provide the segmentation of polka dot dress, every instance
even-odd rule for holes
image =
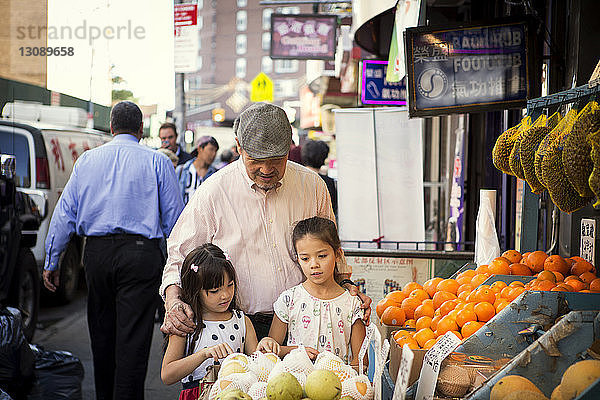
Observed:
[[[195,344],[194,353],[195,353],[206,347],[211,347],[221,343],[227,343],[234,352],[244,352],[244,343],[246,332],[245,318],[243,312],[235,310],[233,313],[232,318],[227,321],[204,321],[205,327],[202,331],[198,340]],[[209,368],[214,362],[214,358],[210,358],[205,361],[189,375],[182,379],[182,382],[190,382],[194,380],[202,379],[206,374]],[[192,336],[188,335],[188,347]]]

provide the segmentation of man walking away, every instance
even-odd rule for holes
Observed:
[[[143,399],[145,379],[152,334],[156,297],[164,261],[159,245],[160,239],[169,234],[183,207],[173,166],[167,157],[139,144],[143,132],[142,113],[138,106],[127,100],[114,105],[111,114],[111,131],[115,138],[111,142],[86,152],[79,158],[55,209],[45,244],[46,258],[44,269],[44,285],[53,292],[59,284],[58,260],[73,234],[86,236],[84,260],[88,290],[88,322],[93,357],[96,394],[97,399]]]

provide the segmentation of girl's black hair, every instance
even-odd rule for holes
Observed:
[[[333,249],[337,258],[338,255],[341,248],[341,243],[335,223],[327,218],[317,217],[310,217],[312,218],[304,219],[297,223],[293,230],[292,237],[292,242],[296,256],[297,258],[298,256],[296,245],[299,240],[307,236],[312,236],[330,245]],[[336,263],[334,277],[337,282],[338,279],[339,271]]]
[[[230,311],[237,309],[237,280],[235,270],[232,264],[226,257],[223,251],[217,246],[210,243],[206,243],[193,250],[186,256],[181,269],[181,300],[190,305],[194,313],[196,325],[196,329],[193,334],[187,352],[188,355],[192,353],[196,342],[202,330],[205,326],[202,320],[203,308],[201,292],[202,290],[206,291],[217,288],[228,283],[225,278],[233,280],[235,287],[234,295],[228,309]],[[194,270],[197,265],[197,271]]]

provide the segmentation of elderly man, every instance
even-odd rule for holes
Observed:
[[[162,124],[159,129],[159,137],[161,141],[161,147],[166,148],[170,150],[175,153],[178,158],[178,165],[181,165],[193,158],[190,154],[184,151],[177,143],[177,138],[178,136],[176,126],[175,124],[166,122]]]
[[[218,143],[214,137],[210,136],[202,136],[196,140],[197,156],[182,165],[177,167],[177,174],[181,192],[183,199],[185,205],[189,200],[198,187],[209,177],[218,170],[212,165],[219,147]]]
[[[252,321],[259,338],[267,335],[273,316],[273,304],[281,292],[304,281],[302,272],[293,258],[294,251],[291,242],[291,231],[295,223],[308,217],[319,216],[335,220],[328,191],[324,182],[317,174],[298,164],[288,161],[291,138],[291,127],[284,111],[277,106],[259,102],[246,109],[233,124],[240,159],[226,166],[201,185],[180,216],[168,240],[169,257],[164,272],[160,293],[166,297],[167,314],[161,330],[166,333],[181,335],[191,332],[194,326],[192,309],[179,299],[180,289],[179,271],[184,257],[193,249],[204,242],[212,242],[227,251],[238,275],[240,305]],[[341,283],[357,294],[357,289],[349,279],[351,272],[345,261],[340,265]],[[368,310],[371,300],[364,296],[364,307]]]
[[[44,284],[52,292],[59,284],[58,261],[73,234],[86,236],[86,243],[83,260],[88,288],[88,324],[93,357],[96,399],[143,399],[146,374],[156,306],[156,296],[164,261],[159,245],[161,238],[169,234],[183,207],[173,166],[167,157],[138,143],[143,133],[142,112],[133,102],[125,101],[117,104],[112,108],[110,125],[114,138],[111,142],[85,152],[77,161],[53,214],[45,244],[46,262],[44,269]]]

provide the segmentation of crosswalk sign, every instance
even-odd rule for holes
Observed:
[[[251,94],[250,98],[252,102],[259,102],[263,101],[272,102],[273,100],[273,82],[265,73],[261,72],[251,81]]]

